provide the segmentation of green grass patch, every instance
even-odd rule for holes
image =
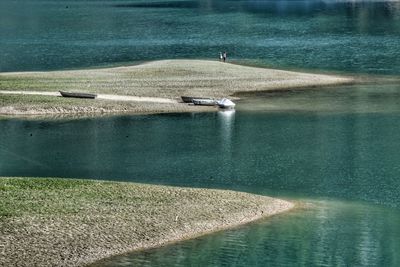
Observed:
[[[89,185],[94,183],[89,181],[83,180],[77,180],[71,179],[69,180],[53,178],[28,178],[24,179],[12,178],[5,178],[0,180],[0,187],[3,191],[24,190],[62,190],[74,188]]]
[[[61,109],[66,113],[70,112],[77,113],[76,109],[82,113],[95,111],[99,109],[122,111],[132,109],[138,105],[136,102],[99,100],[72,98],[36,95],[16,95],[0,94],[0,107],[12,107],[17,110],[22,111],[38,110],[42,112],[48,110],[56,113],[58,112],[53,110]]]
[[[80,190],[84,190],[85,187],[93,184],[93,182],[82,180],[70,180],[51,178],[1,178],[0,181],[0,209],[0,219],[4,219],[5,217],[26,215],[29,214],[39,214],[43,215],[50,214],[59,214],[74,213],[78,212],[83,203],[82,198],[72,199],[80,194]]]
[[[84,106],[88,105],[93,104],[93,100],[91,104],[90,102],[91,100],[72,98],[67,98],[50,96],[32,95],[16,95],[0,94],[0,106],[6,106],[10,105],[17,106],[26,106],[28,105],[42,107],[40,106],[46,107],[50,106],[71,105],[71,104],[79,106]]]
[[[0,178],[0,220],[12,216],[23,216],[36,215],[47,216],[75,214],[79,213],[86,214],[112,206],[116,209],[124,209],[126,206],[142,208],[147,206],[170,203],[179,201],[178,195],[165,194],[165,191],[156,186],[141,185],[133,183],[124,183],[101,181],[69,179],[53,178]]]

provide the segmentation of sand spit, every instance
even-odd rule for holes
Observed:
[[[232,227],[286,211],[293,207],[292,203],[259,195],[223,190],[185,188],[127,183],[106,182],[64,179],[20,178],[0,178],[0,245],[0,266],[83,266],[107,257],[135,250],[160,246],[169,243]]]
[[[310,74],[297,72],[251,67],[205,60],[164,60],[150,62],[139,65],[123,67],[65,71],[0,73],[0,91],[9,94],[14,91],[17,95],[25,91],[25,95],[12,98],[0,93],[0,114],[36,114],[110,112],[130,112],[134,113],[157,112],[161,109],[165,112],[196,111],[199,107],[189,107],[185,104],[180,103],[180,96],[185,95],[218,98],[230,96],[240,93],[312,87],[350,83],[354,82],[354,78],[330,75]],[[61,98],[54,98],[59,90],[92,93],[97,93],[100,97],[96,101],[68,100]],[[28,97],[34,94],[36,98]],[[164,106],[158,106],[159,104],[168,105]]]
[[[124,95],[106,94],[97,94],[97,99],[107,100],[114,101],[124,101],[141,102],[162,103],[178,103],[178,101],[176,100],[164,98],[150,97],[146,97],[128,96]],[[30,91],[16,91],[4,90],[0,90],[0,94],[4,94],[31,95],[52,96],[62,97],[60,96],[62,95],[58,92],[52,92]]]

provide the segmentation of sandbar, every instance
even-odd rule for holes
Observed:
[[[159,60],[131,66],[109,68],[40,72],[18,72],[0,73],[0,114],[9,115],[66,114],[89,113],[118,113],[122,112],[139,113],[182,112],[211,111],[216,108],[192,106],[180,102],[180,96],[186,95],[216,98],[233,97],[240,93],[245,93],[302,88],[318,87],[354,83],[353,77],[307,73],[252,67],[206,60]],[[67,99],[59,97],[59,90],[78,92],[94,93],[99,94],[98,99],[91,101],[79,99]]]
[[[226,190],[200,189],[132,183],[54,178],[0,178],[0,252],[0,263],[6,266],[83,266],[111,256],[136,250],[156,247],[239,225],[287,211],[294,207],[293,203],[283,200],[252,194]]]

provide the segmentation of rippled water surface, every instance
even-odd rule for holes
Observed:
[[[219,51],[228,51],[229,60],[274,67],[286,68],[328,70],[384,74],[400,74],[400,3],[396,1],[273,0],[248,0],[242,1],[220,0],[174,0],[170,1],[128,0],[96,0],[92,1],[78,0],[1,0],[0,5],[0,71],[59,69],[130,63],[148,60],[171,58],[217,58]]]
[[[400,249],[400,232],[399,228],[400,220],[400,213],[379,207],[366,206],[355,203],[350,203],[323,201],[314,201],[308,209],[277,216],[262,222],[258,222],[235,230],[227,231],[161,248],[114,258],[94,265],[95,266],[398,266],[400,262],[400,257],[397,253]]]
[[[162,248],[112,259],[101,264],[113,266],[135,265],[140,266],[191,266],[292,266],[297,264],[304,266],[400,266],[400,152],[400,107],[399,103],[400,85],[394,84],[349,86],[321,90],[265,94],[239,101],[236,112],[231,112],[122,116],[73,120],[36,120],[6,119],[0,120],[0,176],[48,176],[93,178],[239,190],[303,201],[307,206],[303,209],[227,232],[220,233]]]

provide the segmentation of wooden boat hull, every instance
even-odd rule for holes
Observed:
[[[209,99],[211,98],[199,97],[183,96],[181,96],[182,101],[185,103],[193,103],[193,99]]]
[[[59,91],[62,96],[65,97],[82,98],[94,99],[98,96],[96,94],[84,93],[77,93],[71,92]]]

